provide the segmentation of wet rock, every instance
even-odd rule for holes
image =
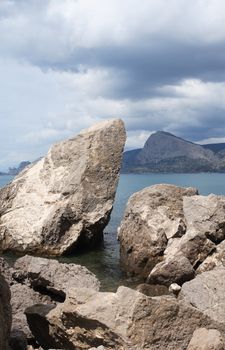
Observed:
[[[204,272],[198,275],[192,280],[183,284],[181,291],[179,295],[179,299],[189,303],[216,321],[225,323],[225,292],[224,294],[225,286],[225,268],[217,268],[210,271]]]
[[[0,349],[3,350],[9,350],[9,342],[11,326],[12,314],[11,316],[10,295],[10,290],[8,285],[3,276],[0,273]]]
[[[71,350],[77,350],[95,348],[102,346],[109,350],[113,349],[122,350],[140,350],[144,349],[175,350],[186,350],[194,331],[198,328],[204,327],[216,329],[224,333],[225,325],[214,321],[195,308],[170,296],[156,297],[152,298],[148,297],[141,293],[125,287],[119,287],[116,293],[104,293],[86,289],[74,289],[70,291],[65,302],[56,306],[57,307],[49,311],[39,306],[34,306],[26,310],[30,326],[35,328],[37,332],[36,336],[41,345],[42,337],[48,337],[54,346],[59,348]]]
[[[75,251],[81,247],[87,249],[98,243],[102,240],[104,228],[109,221],[119,176],[120,166],[125,139],[124,123],[120,120],[110,120],[99,123],[82,132],[77,136],[54,145],[46,156],[20,173],[12,182],[0,191],[0,250],[6,250],[53,255],[60,255]]]
[[[126,209],[118,234],[121,250],[121,261],[126,270],[140,274],[146,277],[154,266],[161,261],[169,239],[182,236],[186,231],[186,226],[183,211],[183,196],[192,196],[196,194],[198,190],[191,188],[186,189],[170,185],[162,185],[155,185],[136,193],[130,197]]]
[[[200,328],[195,331],[191,340],[188,346],[187,350],[225,350],[225,344],[224,339],[221,334],[218,330],[212,329]]]

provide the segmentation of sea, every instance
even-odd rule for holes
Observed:
[[[193,174],[121,174],[120,177],[113,209],[110,221],[104,232],[104,242],[100,247],[91,252],[83,253],[75,256],[63,257],[57,258],[60,262],[77,263],[85,266],[97,276],[101,282],[101,289],[105,291],[115,291],[119,285],[125,285],[131,287],[135,287],[142,282],[140,279],[130,276],[123,272],[120,266],[119,255],[119,244],[117,240],[117,229],[120,224],[128,198],[134,193],[146,187],[156,184],[172,184],[184,187],[196,187],[203,196],[212,193],[219,195],[225,195],[225,174],[217,173],[197,173]],[[12,176],[0,176],[0,187],[2,187],[12,180]],[[8,255],[5,257],[10,261],[14,260],[16,256]]]

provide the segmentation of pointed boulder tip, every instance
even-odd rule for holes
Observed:
[[[93,132],[110,127],[115,126],[124,130],[125,132],[125,126],[123,120],[118,118],[111,118],[113,119],[108,119],[101,121],[99,121],[89,127],[85,129],[82,129],[80,133],[81,134],[89,132]]]
[[[49,255],[59,255],[77,252],[81,249],[88,249],[93,247],[103,239],[103,231],[109,220],[114,200],[119,177],[123,151],[126,138],[124,123],[118,119],[112,119],[98,123],[76,136],[53,145],[46,156],[29,168],[5,188],[0,190],[0,205],[1,209],[0,216],[1,223],[0,230],[0,249]]]

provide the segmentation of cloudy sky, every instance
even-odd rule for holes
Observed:
[[[122,118],[125,122],[128,134],[127,149],[141,147],[149,135],[156,130],[165,130],[193,141],[214,142],[225,141],[225,0],[62,0],[0,0],[0,75],[1,79],[0,92],[0,169],[2,170],[23,160],[33,160],[46,152],[51,143],[75,134],[96,121],[116,117]]]

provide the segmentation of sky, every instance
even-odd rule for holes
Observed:
[[[225,142],[225,0],[64,0],[0,0],[0,170],[4,170],[24,160],[33,160],[45,154],[52,143],[74,135],[97,121],[112,118],[123,118],[127,131],[127,140],[126,149],[141,148],[149,135],[158,130],[164,130],[191,141],[203,143]]]

